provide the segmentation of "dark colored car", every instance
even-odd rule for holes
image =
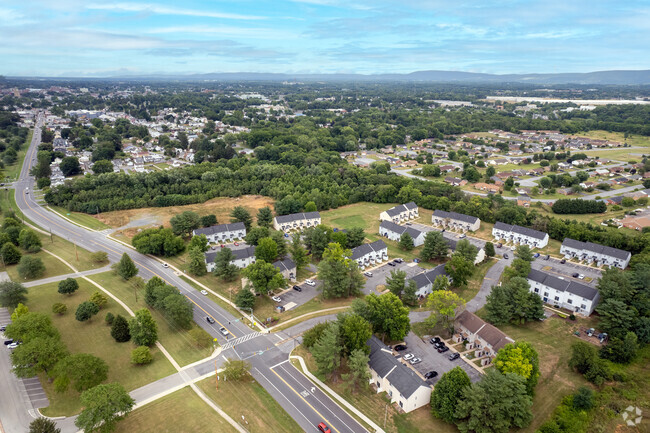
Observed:
[[[435,337],[430,339],[430,343],[433,344],[439,343],[441,341],[439,337]]]
[[[498,243],[496,246],[497,248],[501,248],[503,246],[502,243]]]
[[[300,286],[294,285],[293,288],[293,290],[300,292],[302,291],[302,288]]]
[[[504,254],[503,256],[505,259],[509,259],[509,258],[508,254]]]
[[[210,316],[206,316],[206,321],[211,324],[214,324],[215,322],[215,320]]]
[[[6,330],[6,326],[5,325],[1,325],[3,326],[0,326],[0,332],[4,332]]]
[[[560,262],[561,264],[565,264],[566,262],[565,258],[564,260],[563,258]]]
[[[550,255],[546,255],[544,259],[545,260],[549,260],[550,259]]]
[[[441,341],[437,341],[439,342],[434,342],[433,344],[436,349],[441,348],[439,347],[444,347],[445,345],[445,343]]]
[[[388,265],[394,267],[397,265],[393,262],[388,262]]]
[[[573,273],[572,276],[574,278],[578,278],[579,274],[577,273]]]
[[[397,344],[399,345],[394,346],[394,350],[400,352],[398,351],[403,351],[407,349],[407,346],[402,344]]]
[[[13,339],[9,339],[4,341],[4,345],[9,345],[13,343],[14,341]]]
[[[403,261],[403,259],[399,258],[393,260],[395,261],[393,262],[398,263],[402,263]]]
[[[429,371],[423,376],[427,379],[430,379],[435,377],[439,374],[435,371]]]
[[[448,357],[450,361],[456,360],[456,359],[460,358],[460,354],[456,352],[449,355],[449,357]]]
[[[437,351],[440,353],[444,353],[450,349],[446,346],[442,346],[437,349]]]

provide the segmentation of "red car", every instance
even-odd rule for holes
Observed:
[[[223,248],[226,246],[223,244],[221,244],[220,247]]]
[[[321,422],[318,426],[318,430],[323,433],[331,433],[331,431],[325,424]]]
[[[234,246],[239,246],[239,243],[238,242],[234,242]]]

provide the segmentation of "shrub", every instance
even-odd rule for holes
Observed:
[[[96,305],[100,309],[104,307],[107,303],[108,302],[108,298],[102,293],[98,291],[95,291],[91,296],[89,300]]]
[[[122,316],[118,314],[114,319],[111,326],[111,335],[115,340],[117,342],[128,342],[131,338],[128,321]]]
[[[108,312],[105,317],[105,323],[110,326],[111,325],[113,324],[115,317],[111,312]]]
[[[65,314],[67,311],[67,307],[65,304],[61,303],[54,303],[52,307],[52,312],[56,314],[61,315]]]
[[[108,261],[108,255],[106,252],[102,251],[97,251],[99,252],[95,252],[90,255],[90,258],[92,262],[97,264],[104,263]]]
[[[149,347],[145,346],[139,346],[131,352],[131,363],[138,365],[143,365],[151,363],[153,360]]]
[[[60,281],[58,285],[58,292],[62,294],[71,294],[75,292],[79,287],[78,283],[75,279],[71,278],[67,278],[67,279]]]
[[[45,267],[41,259],[37,257],[29,256],[23,256],[20,260],[17,268],[19,276],[24,279],[36,279],[41,277],[45,272]]]

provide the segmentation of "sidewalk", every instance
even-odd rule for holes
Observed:
[[[23,283],[23,286],[28,287],[32,287],[50,283],[64,280],[68,278],[77,278],[96,274],[110,271],[112,266],[108,265],[101,268],[84,271],[65,274]]]

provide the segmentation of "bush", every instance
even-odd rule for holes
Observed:
[[[71,278],[67,278],[67,279],[60,281],[58,285],[58,292],[62,294],[71,294],[78,290],[79,286],[78,282],[75,279]]]
[[[151,363],[153,360],[149,347],[145,346],[141,346],[134,349],[131,353],[131,363],[138,365],[143,365]]]
[[[108,312],[105,317],[105,323],[110,326],[111,325],[113,324],[115,317],[111,312]]]
[[[18,263],[21,259],[22,255],[18,249],[14,244],[10,242],[6,242],[0,249],[0,255],[3,259],[4,265],[10,265]]]
[[[104,307],[107,303],[108,302],[108,298],[102,293],[98,291],[95,291],[91,296],[89,300],[96,305],[100,309]]]
[[[75,315],[76,320],[81,321],[81,322],[90,320],[91,318],[99,312],[99,308],[94,302],[85,301],[78,306]]]
[[[96,264],[100,264],[103,263],[108,262],[108,256],[107,252],[102,251],[98,251],[91,254],[90,257],[91,261]]]
[[[56,314],[61,315],[65,314],[67,311],[67,307],[65,304],[61,303],[54,303],[52,307],[52,312]]]
[[[45,272],[45,267],[41,259],[37,257],[29,256],[23,256],[20,260],[17,268],[19,276],[24,279],[36,279],[42,277]]]
[[[117,343],[125,342],[129,341],[131,338],[128,321],[122,316],[118,314],[113,320],[111,327],[111,335]]]

